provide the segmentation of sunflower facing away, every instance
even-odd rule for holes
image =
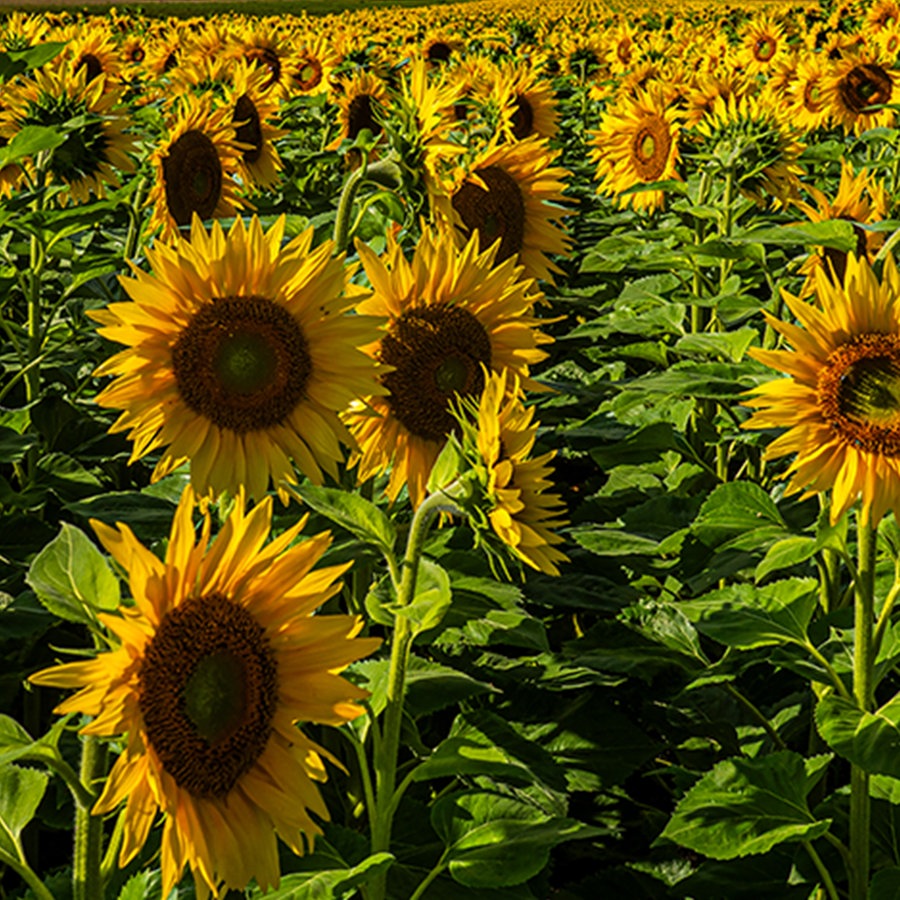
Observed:
[[[471,417],[459,417],[465,434],[462,446],[478,448],[473,462],[483,478],[490,525],[494,532],[518,559],[535,569],[551,575],[559,575],[557,564],[568,559],[556,546],[564,541],[553,530],[567,525],[562,502],[558,496],[547,491],[552,488],[550,460],[555,456],[555,450],[531,458],[538,426],[534,420],[534,407],[525,408],[520,398],[521,391],[517,377],[506,370],[489,375],[479,401],[464,404],[472,413]]]
[[[360,313],[387,317],[387,333],[368,349],[378,361],[392,368],[381,379],[389,394],[368,399],[367,407],[358,406],[346,417],[360,446],[359,481],[364,481],[392,466],[387,492],[393,502],[406,484],[414,507],[424,498],[429,473],[448,436],[457,427],[450,408],[454,396],[477,397],[484,388],[484,367],[496,371],[513,370],[529,388],[538,386],[528,379],[529,367],[547,356],[538,346],[550,339],[539,332],[531,311],[540,295],[535,293],[532,280],[522,280],[512,258],[499,263],[496,246],[481,253],[474,237],[461,250],[448,232],[426,230],[410,262],[390,237],[382,259],[358,241],[357,248],[375,294],[357,306]]]
[[[291,459],[308,478],[320,483],[323,469],[334,477],[342,452],[339,444],[352,442],[338,415],[356,397],[380,392],[371,358],[357,348],[377,340],[378,332],[367,317],[343,315],[357,298],[345,295],[346,276],[342,257],[332,258],[332,242],[312,248],[312,228],[282,248],[285,220],[282,216],[266,234],[255,215],[246,229],[239,217],[226,235],[216,222],[209,234],[196,216],[188,239],[177,238],[171,245],[160,242],[146,252],[151,274],[132,266],[135,277],[120,279],[132,302],[114,303],[92,315],[104,326],[99,333],[127,347],[98,368],[97,374],[118,376],[96,397],[99,405],[123,410],[112,431],[128,430],[133,443],[132,462],[160,447],[165,448],[153,474],[154,481],[190,459],[192,486],[202,494],[246,487],[249,497],[261,498],[271,480],[281,493],[281,480],[296,481]]]
[[[567,254],[568,240],[560,222],[569,212],[558,204],[562,201],[568,169],[551,165],[557,154],[545,142],[534,136],[520,141],[487,146],[431,198],[437,218],[452,226],[463,244],[476,233],[482,251],[499,242],[497,261],[513,259],[523,266],[525,276],[552,282],[551,272],[562,271],[548,258],[549,254]]]
[[[141,851],[158,811],[164,820],[161,848],[162,896],[167,898],[187,864],[193,875],[199,899],[223,895],[226,889],[243,890],[253,878],[262,890],[279,884],[277,835],[297,854],[303,854],[320,830],[309,814],[328,820],[328,812],[313,781],[327,780],[322,757],[332,758],[295,727],[298,721],[340,726],[364,712],[355,701],[367,695],[338,675],[347,665],[375,651],[381,640],[355,637],[364,624],[357,616],[313,614],[337,590],[346,565],[312,569],[331,542],[327,531],[289,547],[303,527],[305,519],[264,546],[271,525],[272,501],[269,497],[245,515],[243,493],[212,544],[208,514],[197,541],[192,520],[193,494],[187,489],[176,512],[164,561],[156,557],[121,523],[116,529],[92,520],[98,538],[128,574],[134,605],[120,607],[119,615],[99,614],[99,619],[115,637],[113,648],[90,660],[60,665],[32,675],[33,684],[81,689],[55,709],[60,714],[78,712],[94,717],[81,732],[106,737],[126,735],[125,745],[92,812],[97,816],[112,811],[125,800],[124,838],[118,862],[123,867]]]
[[[791,477],[788,492],[805,491],[805,496],[831,489],[831,522],[836,522],[861,495],[863,520],[876,524],[889,509],[900,513],[900,275],[891,256],[886,257],[882,280],[878,281],[867,262],[848,255],[844,283],[835,285],[821,268],[816,274],[817,303],[807,303],[783,291],[786,303],[800,325],[779,321],[766,314],[768,320],[796,349],[770,351],[752,348],[750,354],[756,359],[791,376],[762,384],[744,403],[759,410],[744,424],[749,428],[789,428],[766,448],[766,459],[796,454],[785,475]]]

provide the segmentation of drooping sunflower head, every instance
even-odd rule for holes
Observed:
[[[149,228],[160,227],[163,239],[177,235],[178,229],[189,226],[195,214],[204,220],[233,216],[242,205],[234,177],[237,171],[240,151],[235,145],[235,134],[231,109],[224,107],[215,108],[211,93],[199,97],[181,96],[167,132],[150,158],[157,175],[147,201],[154,206]]]
[[[381,118],[389,103],[389,93],[384,83],[370,72],[361,71],[352,76],[337,81],[334,90],[338,107],[338,117],[339,133],[328,147],[335,150],[343,140],[355,140],[364,129],[369,130],[374,137],[383,133]]]
[[[694,130],[693,155],[724,171],[731,171],[742,194],[762,205],[769,196],[780,206],[798,195],[799,175],[804,171],[796,161],[803,149],[796,128],[786,120],[778,107],[763,102],[758,98],[745,95],[738,99],[733,94],[726,99],[717,98],[710,113],[700,121]]]
[[[536,570],[552,575],[559,575],[558,564],[568,559],[556,546],[563,540],[554,530],[566,525],[563,503],[552,490],[550,460],[556,455],[553,451],[532,457],[538,425],[534,420],[534,407],[524,407],[520,384],[513,373],[504,371],[487,374],[485,387],[478,399],[463,399],[454,411],[462,430],[460,441],[463,456],[468,460],[480,489],[474,503],[483,508],[489,528],[515,558]],[[479,518],[475,513],[476,537],[483,537],[477,523]]]
[[[498,243],[497,261],[513,259],[523,266],[525,276],[552,281],[551,271],[561,271],[549,258],[550,254],[568,253],[568,240],[560,223],[567,212],[560,204],[569,172],[565,168],[551,165],[558,154],[535,136],[521,141],[488,146],[461,168],[450,183],[439,189],[431,198],[433,209],[437,217],[456,232],[463,244],[476,234],[482,251]]]
[[[318,607],[341,588],[338,579],[348,566],[313,569],[331,541],[327,532],[288,547],[303,528],[303,521],[268,543],[272,514],[271,497],[247,513],[242,492],[213,543],[208,514],[197,539],[193,523],[193,496],[188,488],[175,514],[164,560],[144,548],[125,524],[114,528],[92,520],[100,541],[128,574],[134,604],[98,617],[113,635],[112,648],[91,660],[65,664],[36,673],[31,679],[36,684],[80,689],[56,708],[59,713],[80,712],[93,717],[81,733],[125,737],[125,745],[93,810],[96,815],[113,811],[123,802],[125,835],[119,861],[124,867],[142,850],[157,812],[164,816],[161,850],[163,896],[168,896],[186,865],[194,875],[198,897],[219,896],[227,889],[243,890],[254,878],[262,890],[279,884],[277,837],[301,855],[320,831],[309,813],[328,820],[328,812],[314,783],[327,779],[322,757],[334,759],[296,728],[297,721],[339,726],[364,712],[357,702],[366,694],[338,675],[348,664],[372,652],[381,641],[357,637],[363,621],[351,616],[313,615]]]
[[[849,53],[835,63],[830,75],[824,80],[823,95],[833,120],[843,126],[845,132],[859,134],[873,127],[890,127],[896,118],[896,111],[884,105],[897,102],[900,73],[884,64],[872,56],[858,53]]]
[[[265,233],[255,216],[246,229],[239,217],[226,235],[217,222],[208,234],[196,216],[188,239],[176,238],[172,245],[159,242],[146,252],[152,273],[134,269],[134,278],[121,280],[132,302],[114,304],[92,315],[104,326],[99,333],[127,347],[97,370],[117,377],[96,399],[103,406],[124,410],[112,430],[128,430],[134,442],[132,461],[163,448],[152,478],[158,479],[189,459],[193,486],[201,494],[245,487],[250,497],[263,497],[271,481],[285,500],[283,481],[296,482],[295,467],[319,484],[324,470],[336,478],[342,443],[353,443],[338,416],[355,397],[381,393],[372,359],[357,348],[374,342],[378,331],[367,317],[343,315],[353,304],[341,259],[333,259],[331,242],[312,248],[312,229],[283,247],[284,217]]]
[[[356,246],[375,293],[357,307],[361,313],[387,318],[386,333],[367,350],[388,368],[381,380],[388,395],[368,399],[368,407],[358,406],[346,417],[360,447],[359,480],[363,481],[392,467],[387,493],[393,501],[406,484],[414,507],[422,501],[432,465],[456,424],[450,409],[455,396],[478,397],[484,387],[484,370],[513,370],[530,386],[536,386],[528,378],[529,367],[547,355],[538,346],[549,339],[537,331],[532,309],[539,296],[530,280],[522,280],[512,258],[500,263],[496,247],[480,252],[475,236],[461,249],[452,234],[426,229],[410,261],[391,238],[381,259],[361,243]]]
[[[5,86],[3,101],[5,108],[0,133],[9,140],[21,129],[30,126],[60,126],[76,120],[82,124],[68,131],[65,141],[50,151],[46,165],[46,176],[49,182],[66,184],[68,189],[58,196],[61,203],[70,197],[76,202],[86,202],[91,193],[103,197],[106,186],[119,186],[118,172],[130,173],[134,166],[127,155],[133,148],[133,139],[124,132],[130,123],[126,114],[115,108],[121,95],[117,89],[107,89],[103,76],[88,82],[86,67],[74,71],[71,60],[56,60],[33,72],[30,78]],[[30,159],[24,165],[34,172],[34,163]]]
[[[681,112],[667,102],[661,90],[640,92],[633,98],[627,95],[602,117],[599,130],[593,134],[591,156],[597,163],[597,178],[601,180],[600,190],[617,196],[620,207],[630,206],[639,210],[654,210],[663,205],[665,198],[664,190],[651,190],[621,195],[622,192],[639,185],[680,178],[675,168],[679,158],[679,140]]]
[[[784,299],[799,325],[767,317],[770,323],[796,349],[790,350],[750,350],[752,357],[791,376],[761,385],[744,404],[758,409],[744,425],[749,428],[789,428],[766,448],[767,460],[796,454],[785,474],[790,492],[805,491],[805,496],[831,490],[831,522],[835,522],[861,497],[861,519],[876,524],[890,509],[900,513],[900,277],[892,257],[887,257],[880,281],[865,260],[848,255],[844,280],[836,284],[821,268],[815,273],[816,298],[808,303],[783,291]]]

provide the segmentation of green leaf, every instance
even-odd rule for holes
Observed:
[[[745,649],[785,643],[805,644],[808,640],[806,631],[816,607],[818,583],[814,578],[800,579],[795,578],[779,581],[760,587],[744,584],[731,585],[723,589],[711,592],[696,600],[679,602],[678,607],[697,628],[700,632],[730,647]]]
[[[161,876],[158,871],[150,872],[145,871],[133,875],[122,888],[116,900],[145,900],[149,897],[158,896],[161,888]]]
[[[823,697],[817,705],[815,717],[818,730],[824,740],[838,754],[871,774],[880,774],[900,778],[900,695],[893,698],[873,713],[861,711],[854,702],[830,694]]]
[[[296,495],[314,510],[342,527],[360,539],[379,548],[384,553],[392,553],[396,540],[396,531],[393,524],[386,514],[372,503],[357,495],[349,493],[337,488],[326,488],[305,484],[300,486],[290,486],[289,490]]]
[[[620,557],[633,555],[642,556],[652,556],[658,553],[659,541],[639,535],[631,534],[617,528],[589,527],[573,530],[570,536],[579,544],[590,552],[600,556]]]
[[[15,462],[21,459],[29,448],[37,444],[37,437],[33,434],[20,434],[7,426],[0,426],[0,462],[5,463]]]
[[[0,148],[0,169],[45,150],[50,150],[64,143],[68,137],[67,133],[57,126],[47,126],[29,125],[19,130],[6,146]]]
[[[541,871],[548,862],[550,851],[556,844],[573,839],[590,837],[603,833],[603,829],[593,828],[568,818],[548,816],[535,807],[498,794],[474,791],[447,795],[432,806],[432,825],[443,841],[450,874],[456,882],[470,888],[506,887],[521,884]]]
[[[704,356],[716,356],[726,358],[736,363],[741,361],[749,347],[757,336],[757,330],[750,328],[744,328],[728,332],[709,334],[693,334],[682,337],[675,345],[675,351],[684,354],[696,354]]]
[[[701,542],[710,547],[718,547],[735,538],[743,537],[752,532],[767,526],[776,526],[786,530],[786,525],[773,501],[760,486],[750,482],[730,482],[715,489],[703,505],[692,527],[693,532]]]
[[[412,602],[403,608],[394,604],[384,608],[408,619],[414,636],[437,626],[443,618],[452,600],[451,588],[449,575],[442,567],[433,561],[422,558],[419,564],[415,596]]]
[[[31,821],[35,814],[46,789],[49,779],[47,774],[34,769],[23,768],[10,764],[0,767],[0,848],[18,858],[19,837],[23,828]]]
[[[68,716],[56,720],[49,731],[36,742],[31,736],[16,720],[6,715],[0,715],[0,765],[4,765],[26,756],[32,759],[57,755],[54,749],[70,717]]]
[[[780,571],[801,564],[815,555],[819,548],[819,541],[813,537],[794,536],[778,541],[769,547],[765,557],[757,566],[754,575],[755,581],[759,582],[773,572]]]
[[[665,838],[711,858],[723,860],[766,852],[776,845],[786,841],[813,840],[828,831],[830,820],[817,820],[809,810],[805,797],[824,774],[831,755],[818,756],[807,760],[793,751],[781,751],[754,759],[735,758],[721,761],[695,784],[680,801],[660,838]]]
[[[431,756],[413,770],[412,779],[417,782],[440,778],[452,778],[462,775],[489,775],[516,783],[528,784],[533,781],[526,768],[516,762],[503,750],[490,742],[477,739],[473,736],[456,735],[445,739],[433,752]]]
[[[867,900],[896,900],[900,895],[900,868],[895,866],[878,871],[870,881]]]
[[[819,222],[810,222],[797,225],[773,226],[753,229],[732,238],[736,242],[741,241],[790,246],[814,245],[831,247],[848,252],[856,247],[857,237],[852,223],[842,220],[831,220]]]
[[[679,605],[659,602],[644,599],[622,611],[620,617],[622,621],[651,640],[655,641],[668,648],[706,665],[708,661],[700,646],[698,633]]]
[[[114,610],[119,606],[121,596],[118,582],[101,553],[81,530],[64,522],[59,535],[39,553],[32,563],[25,578],[44,606],[53,614],[70,621],[89,623],[93,620],[96,610]]]
[[[352,897],[359,897],[358,888],[387,871],[395,859],[391,853],[381,852],[370,856],[358,864],[350,868],[294,873],[283,877],[278,889],[263,894],[257,887],[250,896],[267,900],[348,900]]]
[[[463,455],[459,443],[452,434],[444,445],[430,472],[426,488],[427,494],[432,494],[450,485],[461,473],[465,466]]]

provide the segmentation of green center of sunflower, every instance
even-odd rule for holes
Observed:
[[[758,61],[765,62],[770,60],[774,55],[776,47],[776,43],[772,37],[768,36],[764,36],[757,40],[754,50],[755,57]]]
[[[396,320],[381,342],[380,359],[395,369],[383,377],[383,382],[390,392],[388,399],[393,415],[410,433],[426,440],[441,442],[456,428],[456,421],[450,413],[450,403],[457,394],[467,397],[480,395],[484,387],[483,365],[490,366],[492,354],[490,337],[481,322],[471,313],[461,307],[444,304],[408,310]]]
[[[245,715],[244,672],[241,660],[228,653],[215,653],[200,660],[183,688],[184,712],[199,736],[210,743],[215,743],[239,726]]]
[[[308,91],[318,86],[321,82],[323,73],[321,64],[318,60],[311,58],[307,58],[301,65],[292,76],[295,87],[301,91]]]
[[[853,67],[838,83],[838,94],[846,110],[855,115],[860,114],[865,108],[890,102],[892,93],[892,78],[885,69],[875,63],[864,63]]]
[[[865,334],[857,337],[833,351],[820,373],[817,388],[819,406],[825,419],[846,442],[859,450],[893,457],[900,456],[900,334]]]
[[[657,182],[665,172],[672,143],[672,138],[666,119],[656,114],[650,114],[643,118],[636,129],[632,141],[631,163],[635,173],[644,183]]]
[[[223,799],[254,764],[267,747],[278,702],[277,663],[265,630],[246,608],[217,593],[188,599],[166,614],[146,649],[139,677],[139,708],[149,742],[167,773],[184,789],[196,797]]]
[[[520,253],[523,249],[526,212],[522,193],[515,179],[503,169],[495,166],[475,170],[477,175],[488,189],[468,180],[453,194],[452,205],[462,220],[465,231],[469,235],[477,231],[479,235],[479,249],[483,252],[500,239],[496,262],[501,262]]]
[[[74,121],[81,123],[76,128],[70,128],[64,141],[50,152],[48,165],[51,173],[56,178],[72,183],[97,175],[102,164],[107,161],[106,152],[110,142],[105,132],[101,117],[91,112],[85,101],[68,95],[54,96],[42,92],[35,100],[31,101],[21,121],[21,125],[64,126]]]
[[[178,226],[190,225],[193,213],[197,213],[204,220],[211,218],[217,207],[221,196],[223,180],[222,166],[215,146],[210,138],[200,130],[189,130],[172,143],[162,161],[164,185],[167,209]]]
[[[188,407],[220,428],[240,433],[263,430],[281,424],[304,397],[313,366],[307,342],[299,323],[280,303],[262,298],[250,296],[217,298],[200,309],[181,333],[172,349],[173,370],[180,396]]]

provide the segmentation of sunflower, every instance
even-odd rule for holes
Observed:
[[[833,70],[823,83],[823,97],[835,122],[843,126],[845,133],[853,132],[858,135],[867,130],[876,127],[890,127],[894,122],[896,110],[882,106],[897,101],[895,85],[900,77],[900,72],[881,65],[875,58],[865,54],[848,54],[833,65]],[[876,106],[884,108],[870,109]]]
[[[120,76],[121,60],[120,53],[110,34],[107,27],[94,24],[89,21],[71,25],[61,31],[58,40],[68,41],[62,55],[72,61],[74,71],[85,69],[87,83],[103,75],[110,84]]]
[[[345,140],[355,140],[362,130],[367,129],[376,136],[382,133],[382,127],[379,118],[387,108],[389,97],[387,89],[383,82],[370,73],[362,71],[350,77],[339,79],[334,87],[338,111],[339,134],[326,149],[336,149]]]
[[[786,113],[789,120],[795,123],[797,127],[807,132],[826,124],[829,116],[828,106],[823,95],[823,84],[829,70],[819,54],[806,54],[798,62],[795,79],[787,89],[787,100]]]
[[[435,31],[426,37],[422,44],[420,57],[432,66],[441,66],[458,57],[464,45],[459,39],[445,32],[439,32]]]
[[[458,416],[464,432],[463,448],[475,448],[473,463],[483,482],[488,519],[494,532],[516,557],[532,568],[551,575],[559,575],[557,564],[568,558],[554,546],[564,540],[552,531],[569,523],[561,517],[564,505],[557,495],[547,492],[552,487],[549,462],[555,455],[555,450],[531,458],[538,426],[534,420],[534,407],[525,408],[520,398],[521,391],[516,375],[506,370],[490,374],[479,400],[463,404],[463,412],[468,406],[471,416]]]
[[[774,18],[768,15],[763,15],[750,21],[742,33],[740,50],[737,56],[737,60],[749,75],[768,74],[776,68],[787,52],[788,44],[784,29]]]
[[[338,416],[354,397],[380,392],[371,359],[356,348],[374,341],[378,334],[368,318],[342,315],[357,298],[344,296],[346,277],[341,258],[333,258],[331,241],[312,249],[312,228],[283,248],[284,216],[265,234],[255,215],[247,229],[238,217],[226,236],[216,222],[209,235],[195,215],[189,239],[176,238],[171,245],[159,242],[146,252],[152,275],[133,267],[135,278],[120,279],[132,302],[116,303],[92,315],[104,326],[99,333],[127,347],[97,370],[118,377],[97,396],[99,405],[124,410],[112,431],[131,430],[133,462],[159,447],[166,447],[152,475],[156,481],[189,458],[192,483],[199,494],[246,487],[249,497],[261,498],[271,480],[285,499],[281,480],[296,481],[290,457],[310,480],[321,483],[323,469],[336,478],[341,443],[352,443]]]
[[[212,96],[207,93],[200,97],[181,96],[179,106],[166,136],[150,158],[157,176],[148,196],[148,203],[154,206],[149,228],[161,227],[163,239],[176,235],[179,228],[191,225],[192,215],[197,214],[204,220],[234,216],[242,203],[238,196],[238,187],[233,177],[239,167],[240,151],[235,145],[235,131],[232,122],[233,109],[223,107],[214,110]]]
[[[286,75],[285,83],[287,92],[291,96],[303,95],[312,96],[327,92],[332,74],[340,59],[325,36],[319,34],[309,33],[304,35],[295,48],[290,53],[284,64]]]
[[[276,184],[281,163],[274,141],[288,133],[272,125],[270,121],[278,115],[280,103],[272,92],[266,93],[263,88],[268,76],[265,70],[242,61],[230,69],[231,81],[226,90],[226,102],[233,110],[232,124],[235,128],[236,143],[243,146],[239,159],[240,171],[244,180],[260,188],[271,188]]]
[[[892,25],[900,24],[900,4],[895,0],[877,0],[869,8],[866,14],[866,26],[869,31],[878,32]]]
[[[118,89],[107,89],[104,77],[89,81],[86,66],[74,71],[71,60],[55,60],[32,73],[32,77],[4,87],[3,111],[0,115],[0,135],[10,141],[21,129],[30,126],[61,126],[77,119],[82,123],[69,131],[64,142],[49,153],[45,171],[49,183],[65,183],[69,188],[59,195],[60,202],[65,202],[67,194],[77,203],[87,202],[91,193],[103,197],[106,186],[119,187],[117,172],[133,172],[133,164],[126,154],[133,149],[133,139],[123,132],[130,123],[128,117],[115,109],[120,97]],[[30,159],[23,165],[33,175],[36,167]]]
[[[243,59],[266,72],[267,76],[262,85],[263,90],[271,90],[286,97],[289,91],[285,69],[285,64],[290,55],[290,47],[274,27],[261,26],[257,23],[252,27],[248,27],[240,37],[238,45],[231,50],[231,55]]]
[[[517,141],[534,135],[548,140],[554,137],[557,131],[557,114],[553,90],[551,84],[526,65],[520,64],[509,65],[498,70],[496,77],[489,89],[491,94],[499,104],[501,113],[500,128],[506,140]]]
[[[871,172],[864,170],[854,174],[851,162],[841,160],[841,175],[838,191],[833,201],[828,199],[825,194],[813,186],[806,186],[807,190],[816,202],[817,208],[800,201],[794,201],[812,222],[835,220],[845,220],[853,223],[857,241],[854,255],[872,262],[884,241],[884,233],[863,229],[861,225],[885,220],[888,210],[888,200],[884,185],[875,179]],[[824,248],[821,253],[811,254],[800,269],[800,274],[806,275],[806,282],[801,290],[801,298],[810,295],[815,289],[815,272],[822,267],[829,276],[834,276],[839,282],[843,280],[846,269],[847,252],[832,248]]]
[[[499,262],[497,245],[480,252],[475,236],[460,250],[451,233],[426,229],[409,262],[391,236],[382,259],[358,241],[356,246],[375,294],[357,306],[359,313],[387,317],[387,334],[367,349],[377,361],[391,367],[381,380],[389,395],[368,398],[366,405],[358,404],[346,417],[360,447],[358,479],[361,483],[392,466],[387,493],[393,502],[406,484],[414,507],[424,498],[429,473],[446,440],[455,427],[450,405],[456,394],[477,398],[484,386],[483,365],[494,371],[513,370],[527,387],[537,387],[528,377],[529,367],[547,356],[538,346],[550,339],[536,330],[532,309],[538,298],[531,280],[522,280],[512,258]]]
[[[602,117],[599,130],[593,134],[591,157],[597,162],[597,178],[602,180],[599,190],[617,195],[620,207],[631,206],[635,209],[652,211],[662,206],[665,199],[664,190],[656,189],[622,195],[622,192],[639,185],[680,178],[675,168],[679,160],[678,146],[681,112],[667,103],[663,94],[659,89],[639,92],[633,97],[627,95]]]
[[[192,492],[187,489],[176,511],[164,561],[154,556],[122,523],[116,528],[91,520],[99,539],[128,576],[134,604],[97,617],[113,635],[112,648],[90,660],[64,664],[35,673],[30,680],[39,685],[80,690],[55,708],[61,714],[79,712],[94,717],[80,732],[105,737],[125,735],[125,745],[92,812],[101,816],[125,802],[124,839],[118,863],[125,867],[144,846],[157,811],[165,818],[161,846],[162,896],[167,898],[187,865],[193,874],[198,897],[220,896],[228,889],[243,890],[253,878],[262,890],[279,884],[277,834],[296,854],[303,854],[321,830],[309,814],[330,818],[314,782],[327,780],[322,758],[334,759],[295,726],[300,721],[339,726],[364,713],[356,702],[367,695],[337,673],[379,647],[380,639],[356,638],[364,623],[356,616],[314,614],[319,606],[340,590],[345,565],[313,569],[332,540],[327,531],[289,547],[304,525],[305,519],[265,545],[272,521],[271,497],[245,514],[242,493],[212,544],[208,514],[195,544]]]
[[[477,232],[482,252],[496,242],[500,244],[496,260],[501,262],[513,258],[522,266],[526,277],[552,281],[551,271],[561,271],[547,255],[568,253],[568,241],[560,222],[568,212],[559,205],[569,172],[565,168],[551,165],[558,154],[536,136],[521,141],[489,145],[481,151],[445,185],[430,198],[436,218],[451,226],[464,243]]]
[[[876,524],[889,509],[900,513],[900,277],[892,256],[887,256],[880,283],[865,260],[847,256],[846,273],[842,283],[834,283],[821,268],[815,273],[817,301],[809,304],[783,291],[787,305],[802,327],[766,317],[797,350],[750,350],[752,357],[791,376],[760,385],[744,403],[760,409],[744,424],[749,428],[790,428],[765,449],[767,460],[797,454],[784,476],[792,476],[788,492],[805,491],[805,496],[831,489],[831,522],[836,522],[861,495],[863,520]]]

